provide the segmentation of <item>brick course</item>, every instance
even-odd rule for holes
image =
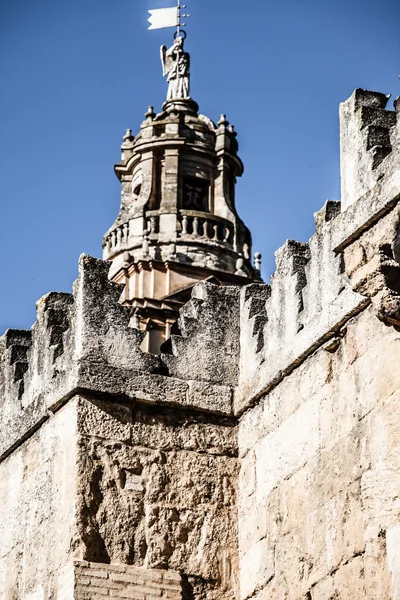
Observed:
[[[73,565],[74,579],[74,594],[71,600],[109,600],[113,599],[136,600],[160,600],[164,598],[170,600],[182,600],[181,578],[180,574],[169,571],[165,572],[158,570],[140,568],[127,565],[114,565],[94,563],[82,561],[74,561]]]

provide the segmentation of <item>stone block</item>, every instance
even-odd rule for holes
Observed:
[[[252,595],[258,589],[263,587],[273,578],[275,573],[274,554],[274,549],[271,547],[267,538],[265,538],[249,549],[240,559],[240,597],[244,600]]]
[[[398,600],[400,597],[400,524],[389,528],[386,533],[386,542],[388,566],[391,576],[391,597],[394,600]]]
[[[358,384],[359,411],[360,417],[364,416],[378,404],[387,399],[400,388],[400,373],[397,368],[397,364],[400,356],[400,339],[389,330],[387,337],[377,343],[367,352],[356,361],[355,366],[355,371]]]
[[[273,488],[306,462],[318,451],[320,444],[319,421],[319,403],[311,401],[301,406],[299,410],[293,414],[278,428],[270,435],[256,445],[256,457],[257,497],[259,499],[267,496]]]

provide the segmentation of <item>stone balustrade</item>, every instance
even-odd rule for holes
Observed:
[[[105,241],[105,247],[108,254],[114,251],[119,248],[124,244],[128,243],[129,233],[129,223],[125,223],[118,227],[111,232]]]
[[[234,228],[233,224],[225,219],[216,217],[210,214],[192,211],[181,210],[178,217],[181,225],[181,237],[197,238],[202,238],[213,242],[225,244],[233,247]]]
[[[179,229],[178,240],[187,241],[193,240],[210,242],[233,248],[235,239],[234,224],[226,219],[212,215],[207,213],[189,210],[180,210],[177,216],[179,224]],[[108,258],[118,252],[142,245],[141,239],[144,238],[151,242],[157,242],[160,231],[160,216],[158,211],[147,211],[144,216],[143,229],[141,235],[136,234],[131,223],[127,222],[120,225],[111,232],[109,234],[105,240],[105,257]],[[243,255],[248,258],[244,250]]]
[[[127,245],[130,237],[130,229],[129,222],[127,222],[114,229],[108,236],[105,241],[105,246],[107,255],[123,248]],[[142,234],[146,234],[152,238],[158,235],[159,229],[159,216],[153,211],[146,212],[146,221],[145,219],[146,226]]]

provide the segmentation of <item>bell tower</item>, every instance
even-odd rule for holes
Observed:
[[[121,205],[119,215],[103,239],[103,258],[112,261],[110,278],[125,285],[122,302],[135,308],[133,325],[149,332],[144,341],[144,349],[158,354],[160,346],[169,334],[171,326],[179,316],[179,308],[189,299],[193,285],[200,280],[213,278],[223,285],[244,285],[260,279],[260,255],[255,255],[255,266],[251,262],[252,242],[250,233],[236,211],[235,190],[236,181],[243,173],[243,165],[238,155],[237,133],[223,114],[217,124],[199,112],[199,107],[189,96],[190,57],[184,50],[184,39],[180,34],[168,51],[164,45],[161,52],[164,73],[169,81],[168,99],[157,115],[150,106],[136,136],[128,129],[123,139],[121,161],[114,167],[121,184]]]

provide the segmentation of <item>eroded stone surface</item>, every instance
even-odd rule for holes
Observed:
[[[396,366],[400,357],[400,338],[396,332],[379,323],[371,307],[348,323],[346,334],[333,354],[322,348],[266,396],[256,408],[247,412],[241,420],[239,428],[239,450],[242,456],[239,480],[239,540],[241,572],[249,574],[247,564],[252,553],[260,556],[262,542],[267,556],[274,555],[274,568],[267,583],[263,563],[241,588],[242,598],[256,596],[278,598],[362,598],[390,597],[388,589],[396,590],[398,571],[393,549],[397,548],[398,506],[398,431],[400,420],[398,402],[400,381]],[[391,546],[387,542],[388,533]]]

